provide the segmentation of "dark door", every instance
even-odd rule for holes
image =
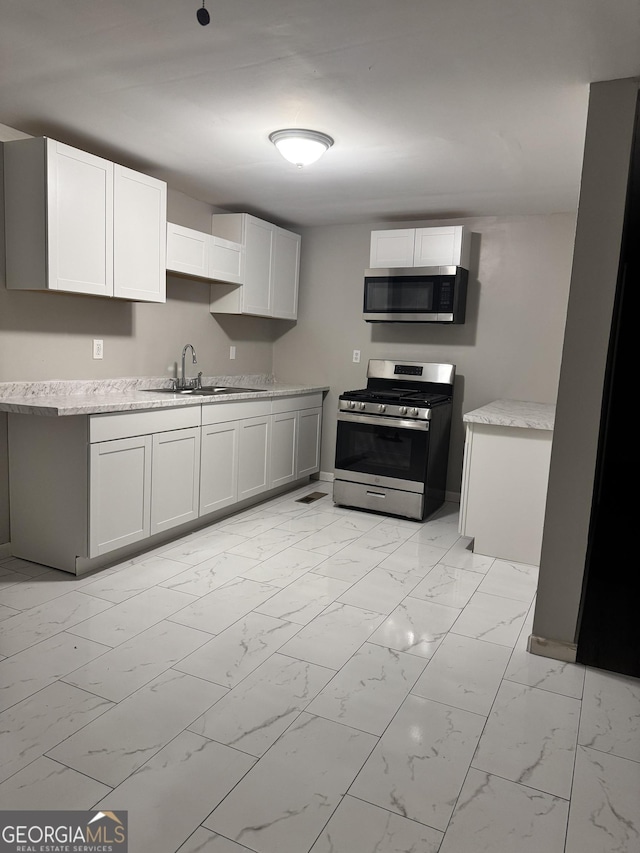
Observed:
[[[581,604],[577,656],[578,661],[607,670],[640,677],[640,564],[637,547],[638,520],[635,499],[638,453],[638,417],[635,405],[640,389],[637,354],[639,334],[637,315],[630,304],[640,285],[640,134],[637,108],[634,140],[618,282],[610,340],[587,557]]]

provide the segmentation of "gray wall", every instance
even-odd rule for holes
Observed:
[[[372,223],[311,228],[302,230],[302,261],[298,324],[274,344],[274,373],[295,380],[308,380],[329,385],[332,389],[326,400],[321,469],[326,472],[333,472],[337,399],[340,391],[364,386],[368,358],[384,358],[452,362],[457,365],[448,491],[459,495],[464,437],[462,414],[499,398],[555,403],[569,285],[575,223],[574,213],[545,216],[489,217],[454,221],[467,225],[474,234],[466,322],[463,326],[366,324],[362,318],[363,271],[368,265],[371,228],[402,227],[400,223]],[[352,350],[361,350],[361,364],[352,363]],[[437,225],[439,221],[409,223]]]
[[[533,630],[533,635],[565,643],[575,642],[587,544],[596,458],[603,383],[618,269],[638,85],[633,79],[596,83],[591,87],[574,256],[559,388],[541,559],[539,583]]]

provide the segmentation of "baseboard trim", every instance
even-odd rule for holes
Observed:
[[[533,635],[530,635],[527,648],[530,653],[564,662],[575,663],[577,654],[577,645],[574,643],[563,642]]]
[[[321,481],[333,482],[335,475],[331,472],[319,471],[317,475],[317,479]]]
[[[0,559],[12,556],[11,542],[9,542],[0,544]]]

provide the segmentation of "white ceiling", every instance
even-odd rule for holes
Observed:
[[[202,0],[0,0],[0,122],[28,133],[54,137],[166,179],[171,187],[216,206],[256,213],[290,225],[568,211],[577,206],[589,82],[640,75],[640,0],[205,0],[212,24],[201,27],[195,17]],[[336,145],[317,163],[301,171],[283,160],[267,138],[272,130],[293,126],[313,128],[333,135]]]

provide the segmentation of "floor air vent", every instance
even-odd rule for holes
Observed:
[[[307,504],[314,502],[327,495],[327,493],[318,492],[314,492],[296,500],[299,502]]]

